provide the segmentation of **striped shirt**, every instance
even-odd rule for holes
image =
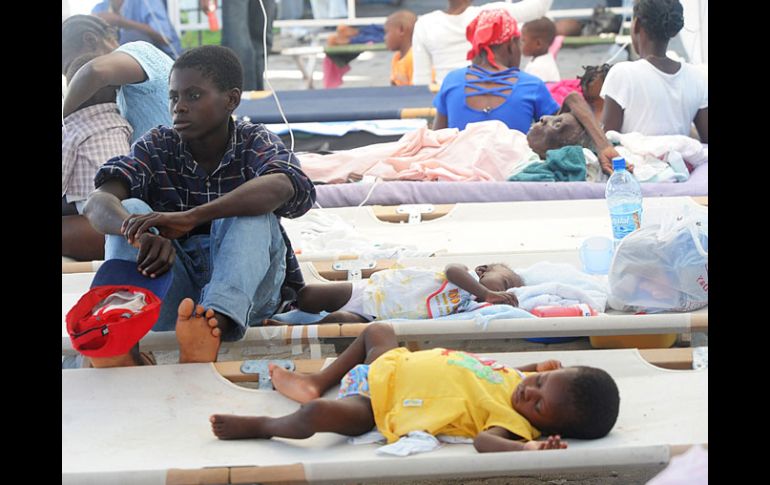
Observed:
[[[109,159],[129,153],[130,148],[129,141],[132,131],[130,124],[119,113],[117,103],[104,103],[90,106],[76,111],[65,118],[62,127],[62,196],[67,196],[67,201],[72,202],[86,199],[94,189],[94,177],[99,168]]]
[[[95,186],[99,187],[112,178],[124,181],[130,189],[130,197],[142,199],[157,212],[185,211],[212,201],[256,177],[276,173],[287,174],[294,188],[294,196],[274,212],[275,216],[293,218],[306,214],[315,201],[316,195],[312,181],[302,172],[298,158],[287,149],[277,136],[267,131],[263,125],[230,121],[231,140],[218,167],[210,175],[194,160],[187,146],[173,129],[160,126],[149,131],[132,146],[129,156],[115,157],[104,164],[95,176]],[[286,274],[284,285],[296,290],[305,285],[289,239],[283,227],[279,225],[286,247]]]

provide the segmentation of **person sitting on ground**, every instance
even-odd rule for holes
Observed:
[[[168,13],[164,2],[160,0],[104,0],[93,7],[91,14],[98,16],[113,26],[119,29],[119,41],[121,45],[126,43],[140,40],[150,42],[174,59],[183,51],[178,34],[168,18]]]
[[[518,26],[516,21],[505,9],[483,10],[467,27],[467,37],[472,46],[466,57],[473,60],[471,66],[453,71],[446,76],[433,102],[437,110],[432,129],[453,128],[464,129],[467,124],[494,119],[504,122],[508,127],[526,134],[534,121],[557,112],[559,108],[543,81],[532,75],[520,71],[519,66],[521,55]]]
[[[472,5],[473,0],[448,0],[446,11],[437,10],[420,16],[415,24],[413,39],[413,85],[427,85],[434,81],[440,85],[449,72],[469,65],[466,55],[471,46],[466,37],[467,26],[485,9],[504,9],[521,24],[543,16],[548,12],[553,0],[523,0],[517,3],[497,2],[488,3],[477,7]]]
[[[518,305],[517,297],[505,290],[523,285],[521,277],[504,264],[480,265],[473,272],[461,264],[449,264],[443,272],[431,269],[415,267],[388,269],[373,273],[370,278],[352,282],[313,284],[307,285],[300,290],[297,301],[299,310],[310,313],[332,312],[316,323],[341,322],[368,322],[377,319],[408,318],[417,319],[438,317],[472,310],[485,306],[479,303]],[[284,324],[282,322],[266,321],[270,323]]]
[[[527,63],[523,69],[523,71],[540,79],[544,82],[559,82],[561,79],[558,67],[554,58],[549,51],[549,49],[556,35],[555,25],[551,20],[546,17],[527,22],[521,29],[521,49],[522,55],[527,57]]]
[[[131,125],[120,115],[116,101],[116,86],[106,86],[98,91],[74,112],[63,120],[62,129],[62,255],[79,260],[101,260],[104,256],[104,236],[93,229],[87,219],[81,215],[83,205],[88,196],[94,189],[94,178],[98,170],[108,159],[128,153],[130,149]],[[79,68],[99,55],[92,53],[80,57],[71,63],[66,75],[70,81]]]
[[[168,78],[173,61],[160,50],[151,44],[143,41],[130,42],[119,46],[115,29],[98,17],[90,15],[73,15],[62,22],[62,74],[66,73],[71,62],[76,58],[87,53],[100,54],[80,69],[70,82],[63,104],[63,117],[68,116],[99,90],[107,86],[118,86],[117,103],[121,113],[133,128],[132,143],[157,125],[171,126],[171,117],[168,110]]]
[[[612,66],[606,63],[599,66],[583,66],[584,72],[582,76],[578,76],[583,97],[590,106],[596,120],[601,121],[603,112],[604,100],[600,93],[607,75]]]
[[[95,177],[96,188],[84,206],[84,213],[96,230],[107,235],[104,258],[137,261],[139,271],[151,278],[173,270],[173,282],[165,299],[154,331],[173,330],[178,322],[177,309],[184,298],[195,300],[216,319],[215,337],[230,341],[242,338],[248,325],[257,325],[277,311],[283,299],[289,300],[304,284],[291,244],[280,223],[278,217],[298,217],[307,212],[315,201],[315,190],[295,155],[262,125],[233,121],[232,114],[240,103],[243,75],[240,61],[230,49],[219,46],[203,46],[186,51],[174,62],[169,81],[169,108],[174,117],[173,128],[158,126],[132,145],[130,154],[108,160]]]
[[[417,19],[416,15],[412,12],[408,10],[400,10],[390,15],[387,19],[384,25],[385,35],[384,40],[387,48],[391,51],[396,51],[393,56],[391,66],[391,85],[399,86],[412,85],[412,70],[413,66],[412,53],[412,38],[414,26]]]
[[[303,404],[296,412],[283,417],[245,416],[214,414],[209,418],[213,434],[221,440],[286,438],[306,439],[318,432],[333,432],[348,436],[356,436],[369,432],[374,426],[391,443],[414,431],[472,438],[476,451],[486,452],[563,449],[569,445],[561,438],[596,439],[608,434],[617,420],[620,398],[617,384],[606,371],[588,366],[563,367],[559,361],[553,360],[512,368],[459,351],[439,348],[415,352],[400,347],[393,328],[384,322],[369,325],[339,357],[318,373],[306,375],[291,372],[274,365],[269,366],[272,382],[278,393]],[[341,382],[336,400],[322,399],[324,393]],[[544,441],[535,441],[541,434],[550,436]]]
[[[644,135],[690,135],[693,121],[701,142],[708,143],[708,82],[695,66],[675,61],[666,55],[668,43],[684,26],[683,8],[679,0],[641,0],[634,4],[631,31],[632,45],[641,58],[633,62],[627,61],[615,64],[605,79],[601,92],[604,102],[602,121],[605,131],[613,130],[622,133],[638,132]]]

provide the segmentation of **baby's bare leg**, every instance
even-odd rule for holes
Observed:
[[[304,286],[299,292],[297,302],[300,310],[311,313],[319,313],[322,311],[333,312],[340,309],[351,299],[353,284],[346,282],[340,283],[312,284]]]
[[[220,439],[244,439],[248,438],[267,439],[274,437],[301,439],[309,438],[318,432],[333,432],[349,436],[358,436],[371,430],[375,425],[370,400],[361,396],[353,396],[340,400],[317,399],[302,405],[298,411],[280,418],[235,416],[231,415],[211,415],[212,432]]]
[[[384,353],[398,346],[398,342],[391,326],[383,323],[372,323],[356,338],[350,346],[346,349],[327,367],[317,373],[311,374],[300,374],[288,371],[280,366],[270,366],[271,377],[275,388],[282,394],[298,402],[305,403],[322,396],[330,387],[337,385],[345,374],[358,364],[364,363],[368,364]]]

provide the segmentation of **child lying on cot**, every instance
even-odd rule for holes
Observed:
[[[425,319],[469,311],[491,304],[506,304],[517,306],[518,302],[515,295],[506,293],[507,289],[524,285],[521,277],[504,264],[480,265],[472,272],[464,265],[448,264],[443,272],[432,269],[413,267],[384,270],[374,273],[369,279],[350,282],[305,285],[299,292],[297,302],[300,310],[309,313],[332,312],[316,323],[362,322],[396,318]],[[266,319],[266,323],[282,323]]]
[[[358,436],[376,427],[391,443],[413,431],[472,438],[475,449],[480,452],[557,449],[568,447],[562,436],[583,439],[601,438],[611,430],[617,418],[620,398],[616,383],[604,370],[581,366],[562,368],[560,361],[552,360],[511,369],[467,353],[439,348],[416,352],[399,347],[393,328],[383,322],[370,325],[341,355],[322,371],[308,375],[297,374],[273,365],[270,370],[274,386],[281,394],[303,404],[296,412],[283,417],[216,415],[210,417],[213,432],[219,439],[236,439],[281,437],[299,439],[308,438],[318,432],[334,432],[349,436]],[[341,387],[336,400],[322,399],[321,395],[341,381]],[[535,441],[541,434],[549,436],[546,441]]]

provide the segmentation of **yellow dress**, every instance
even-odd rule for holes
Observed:
[[[511,399],[514,390],[522,379],[520,371],[482,360],[469,353],[438,348],[424,351],[412,352],[404,348],[396,348],[382,355],[370,365],[369,382],[373,412],[377,428],[391,443],[412,431],[425,431],[433,435],[443,434],[473,438],[480,432],[494,426],[500,426],[527,440],[536,439],[541,433],[512,408]]]

